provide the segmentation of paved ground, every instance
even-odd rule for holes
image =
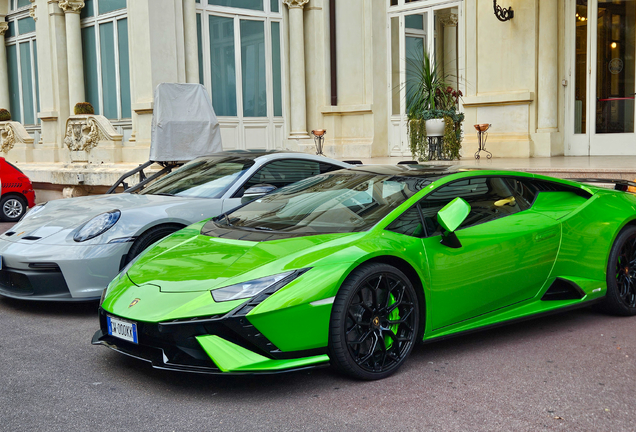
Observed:
[[[56,304],[21,302],[0,297],[0,430],[21,431],[44,430],[50,431],[87,430],[193,431],[219,429],[235,431],[277,430],[367,431],[371,430],[506,431],[566,430],[571,431],[636,431],[636,318],[608,317],[587,309],[418,347],[398,374],[379,382],[356,382],[325,369],[266,377],[214,377],[162,372],[102,347],[90,346],[90,339],[97,327],[96,304]]]

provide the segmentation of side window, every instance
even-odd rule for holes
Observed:
[[[505,178],[508,184],[512,190],[515,195],[516,201],[522,208],[523,211],[531,207],[537,194],[537,190],[532,184],[531,179],[511,178]]]
[[[458,181],[444,186],[424,198],[420,203],[426,226],[427,231],[431,235],[440,235],[441,231],[436,219],[438,211],[456,197],[461,197],[471,205],[471,212],[459,229],[461,229],[487,222],[519,212],[524,209],[517,201],[516,196],[506,179],[495,177],[481,177]]]
[[[274,161],[263,166],[252,176],[233,197],[241,197],[248,188],[259,184],[268,184],[280,188],[320,173],[320,164],[317,162],[299,159],[282,160]]]
[[[404,213],[387,227],[386,230],[415,237],[424,237],[424,230],[420,216],[416,205],[412,207]]]
[[[322,174],[341,169],[343,169],[343,168],[328,163],[320,162],[319,164],[320,174]]]

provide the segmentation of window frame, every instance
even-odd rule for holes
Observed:
[[[204,73],[200,80],[206,88],[212,99],[213,94],[210,43],[210,33],[209,16],[214,16],[233,19],[236,112],[236,116],[217,116],[230,121],[238,121],[246,125],[252,122],[275,121],[282,121],[286,114],[285,98],[283,93],[286,84],[283,57],[286,48],[284,35],[282,2],[279,0],[279,12],[271,12],[271,0],[263,0],[263,10],[245,9],[226,6],[209,5],[206,0],[202,0],[200,3],[196,3],[197,20],[201,23],[201,47],[202,55],[200,59],[204,65],[198,69]],[[249,117],[244,115],[243,86],[243,62],[241,48],[241,20],[246,21],[259,21],[264,23],[266,96],[267,100],[267,115],[263,117]],[[274,22],[279,22],[279,30],[281,98],[281,116],[275,115],[274,98],[274,78],[273,59],[272,26]]]
[[[39,129],[41,121],[38,116],[39,110],[39,89],[36,45],[37,43],[36,30],[23,34],[19,34],[18,20],[30,18],[29,11],[30,5],[17,9],[12,8],[17,4],[17,0],[10,0],[10,12],[5,18],[7,23],[13,23],[14,32],[14,36],[4,38],[5,50],[10,46],[16,46],[18,90],[20,122],[26,127]],[[20,46],[25,43],[29,43],[29,49],[31,65],[31,82],[33,90],[33,103],[34,123],[25,123],[25,111],[23,89],[22,56]],[[7,63],[7,73],[9,73],[9,66]],[[9,105],[6,109],[12,109]],[[8,62],[8,58],[4,60]]]
[[[80,19],[80,26],[81,30],[90,27],[94,27],[95,41],[95,47],[97,63],[96,67],[97,71],[98,109],[99,114],[104,115],[104,100],[102,74],[102,63],[100,26],[109,22],[113,24],[113,38],[115,63],[116,98],[117,100],[117,118],[108,120],[113,124],[128,123],[132,122],[132,106],[131,109],[131,117],[122,117],[122,105],[120,59],[118,25],[118,21],[128,18],[128,8],[118,9],[99,15],[99,0],[93,0],[93,16]]]

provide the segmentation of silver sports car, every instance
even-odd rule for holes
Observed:
[[[52,201],[35,207],[9,231],[0,235],[0,294],[8,297],[36,300],[83,301],[99,299],[103,290],[127,263],[154,242],[192,223],[218,215],[267,192],[311,176],[351,166],[345,163],[323,157],[298,153],[238,151],[221,153],[193,160],[137,193],[92,196]]]

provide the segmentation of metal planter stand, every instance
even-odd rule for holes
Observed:
[[[323,152],[324,137],[326,133],[326,130],[325,130],[319,129],[321,130],[312,130],[311,132],[314,137],[314,140],[316,148],[316,155],[320,155],[325,156]]]
[[[475,159],[480,160],[480,152],[487,152],[487,159],[492,159],[492,153],[486,150],[485,146],[488,135],[488,130],[491,126],[491,124],[476,124],[474,126],[477,131],[478,137],[479,148],[475,155]]]

